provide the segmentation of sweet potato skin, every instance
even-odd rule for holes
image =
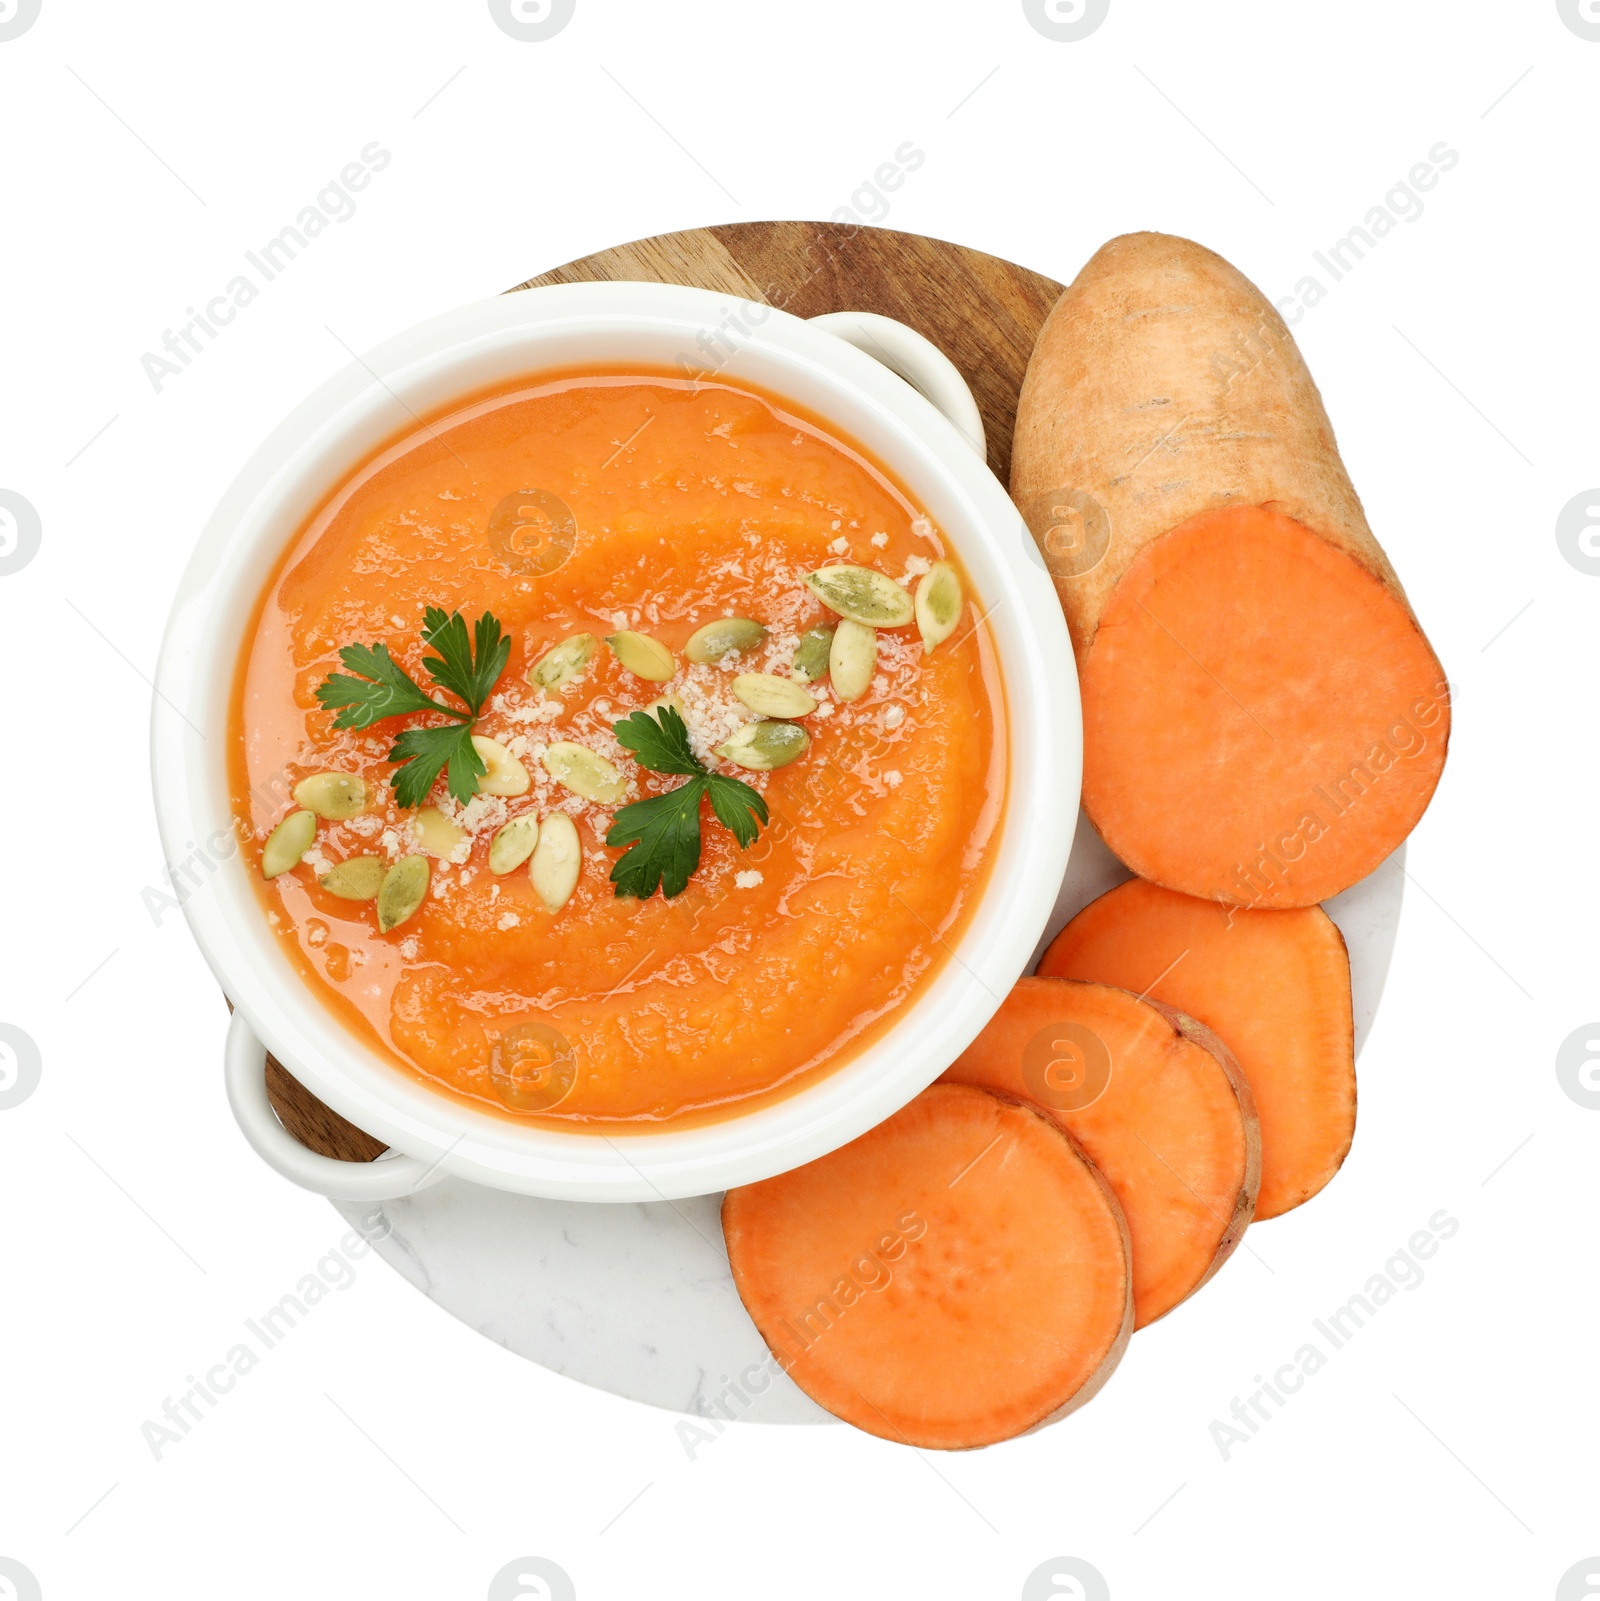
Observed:
[[[1142,999],[1164,1016],[1174,1029],[1218,1059],[1233,1089],[1245,1119],[1247,1159],[1244,1181],[1236,1198],[1234,1210],[1207,1272],[1190,1291],[1191,1296],[1211,1280],[1234,1252],[1255,1216],[1262,1174],[1259,1121],[1250,1085],[1233,1051],[1213,1030],[1193,1017],[1146,995]]]
[[[1021,390],[1014,441],[1011,493],[1039,539],[1041,498],[1061,490],[1082,492],[1100,503],[1109,524],[1109,544],[1087,571],[1043,548],[1080,658],[1092,642],[1106,601],[1135,555],[1150,540],[1205,511],[1232,504],[1264,504],[1298,520],[1379,577],[1410,614],[1398,577],[1375,538],[1340,457],[1322,399],[1284,320],[1260,291],[1229,262],[1195,242],[1155,232],[1114,238],[1097,252],[1058,300],[1036,342]]]
[[[1135,1313],[1132,1285],[1132,1250],[1125,1214],[1111,1186],[1069,1131],[1057,1124],[1058,1128],[1095,1182],[1119,1231],[1122,1255],[1127,1273],[1127,1289],[1122,1319],[1114,1340],[1108,1348],[1093,1377],[1060,1406],[1031,1425],[1024,1433],[1032,1434],[1055,1423],[1077,1411],[1097,1396],[1107,1383],[1125,1355],[1135,1329]],[[1052,1121],[1048,1115],[1028,1102],[997,1093],[996,1098],[1003,1103],[1014,1102],[1036,1116]]]
[[[1404,840],[1430,802],[1449,747],[1449,686],[1343,467],[1321,397],[1283,319],[1254,285],[1222,258],[1189,240],[1148,232],[1115,238],[1096,253],[1052,309],[1035,346],[1019,399],[1011,485],[1053,581],[1078,655],[1085,728],[1084,808],[1112,849],[1140,875],[1185,893],[1237,905],[1306,906],[1331,897],[1366,875]],[[1408,717],[1427,721],[1426,751],[1359,814],[1318,791],[1332,782],[1366,794],[1372,762],[1396,764],[1387,729],[1417,735]],[[1284,602],[1285,563],[1291,564],[1300,601]],[[1184,837],[1184,815],[1203,818],[1204,837]],[[1171,734],[1162,768],[1144,753]],[[1340,844],[1310,852],[1301,830]]]

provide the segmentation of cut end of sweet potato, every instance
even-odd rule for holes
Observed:
[[[844,1148],[788,1173],[728,1192],[721,1214],[735,1285],[760,1334],[797,1385],[835,1416],[879,1437],[919,1447],[960,1450],[1006,1440],[1065,1414],[1094,1394],[1119,1361],[1133,1327],[1128,1235],[1117,1200],[1063,1128],[1029,1106],[970,1087],[940,1084]]]
[[[1451,712],[1442,669],[1402,599],[1377,576],[1302,524],[1266,506],[1235,506],[1201,515],[1153,540],[1135,557],[1107,603],[1083,664],[1084,807],[1108,845],[1141,877],[1194,896],[1241,906],[1290,907],[1317,904],[1364,878],[1403,842],[1429,803],[1444,764]]]
[[[1226,1044],[1192,1019],[1116,987],[1046,977],[1021,979],[984,1030],[941,1081],[974,1084],[1027,1098],[1049,1112],[1070,1132],[1106,1179],[1124,1209],[1132,1246],[1136,1329],[1164,1315],[1207,1281],[1235,1249],[1254,1213],[1260,1170],[1260,1143],[1249,1089]]]
[[[1084,907],[1053,942],[1038,966],[1041,975],[1122,986],[1177,1008],[1208,1025],[1230,1044],[1250,1085],[1260,1126],[1261,1177],[1255,1215],[1261,1221],[1289,1211],[1320,1191],[1339,1169],[1352,1143],[1357,1112],[1350,971],[1344,940],[1323,909],[1241,910],[1190,897],[1135,878]]]

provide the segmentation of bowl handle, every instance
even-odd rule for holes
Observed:
[[[330,1199],[380,1201],[402,1198],[429,1186],[444,1176],[441,1164],[393,1152],[367,1163],[337,1160],[315,1153],[298,1142],[278,1120],[267,1093],[265,1081],[266,1048],[252,1030],[241,1011],[234,1010],[225,1047],[225,1084],[230,1106],[247,1142],[272,1169],[299,1186]]]
[[[978,406],[962,374],[938,346],[902,322],[880,314],[854,311],[842,311],[809,318],[810,325],[822,328],[886,365],[930,401],[959,431],[981,458],[986,456],[985,430]]]

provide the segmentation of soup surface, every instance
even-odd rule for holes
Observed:
[[[305,779],[325,772],[357,777],[354,816],[316,815],[314,840],[293,866],[259,882],[267,916],[297,967],[347,1025],[429,1085],[505,1115],[616,1131],[717,1117],[794,1090],[850,1058],[939,970],[987,874],[1006,785],[1003,700],[981,606],[938,531],[863,453],[775,399],[743,389],[642,372],[557,376],[478,398],[407,433],[350,477],[298,534],[266,591],[241,659],[232,708],[229,775],[236,818],[253,864],[278,825],[305,808]],[[348,645],[378,645],[441,704],[452,701],[427,676],[421,630],[427,608],[499,619],[510,654],[473,727],[527,777],[522,794],[476,794],[463,806],[438,781],[421,809],[397,804],[392,744],[407,728],[442,724],[424,711],[342,730],[316,696]],[[828,675],[803,683],[815,709],[790,719],[809,736],[802,754],[771,770],[750,770],[715,752],[760,718],[733,690],[751,672],[790,680],[805,631],[844,625],[804,582],[809,573],[848,563],[915,589],[941,559],[961,578],[959,621],[929,650],[914,623],[876,630],[876,664],[853,700]],[[700,859],[681,894],[619,895],[609,877],[624,848],[605,842],[619,811],[687,782],[643,767],[616,736],[617,721],[666,698],[680,714],[698,763],[751,786],[769,815],[746,849],[703,802]],[[571,838],[558,816],[571,818],[581,854],[575,887],[554,912],[536,886],[534,863],[493,871],[489,848],[515,818],[540,819],[540,841]],[[415,911],[381,932],[382,900],[344,898],[321,884],[339,864],[366,857],[372,878],[413,856],[426,860],[427,889]],[[598,801],[573,790],[553,748],[575,744],[610,763],[621,791]],[[704,623],[742,617],[766,633],[716,661],[694,663],[685,648]],[[595,642],[581,672],[552,688],[529,678],[554,645],[583,633]],[[624,630],[664,646],[671,677],[641,677],[639,649],[604,642]]]

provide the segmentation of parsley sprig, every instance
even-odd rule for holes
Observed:
[[[619,743],[632,752],[641,766],[661,774],[688,776],[688,783],[619,809],[605,840],[608,845],[629,847],[613,867],[610,877],[617,895],[649,899],[659,886],[668,900],[683,892],[699,863],[701,851],[701,798],[708,798],[718,820],[733,833],[741,848],[748,848],[770,816],[762,795],[742,781],[708,771],[694,755],[682,717],[668,704],[655,716],[639,710],[612,726]]]
[[[388,718],[419,713],[440,714],[453,720],[449,724],[407,727],[396,739],[387,760],[401,764],[390,779],[399,805],[409,808],[421,806],[442,772],[446,775],[448,792],[463,805],[474,796],[487,767],[471,743],[473,727],[509,659],[510,643],[494,615],[486,611],[477,618],[470,639],[463,615],[430,606],[425,613],[421,641],[436,654],[423,657],[423,666],[435,683],[464,703],[466,710],[435,699],[395,662],[384,644],[346,646],[338,653],[347,672],[330,674],[315,692],[324,709],[339,711],[332,726],[339,729],[364,729]]]

